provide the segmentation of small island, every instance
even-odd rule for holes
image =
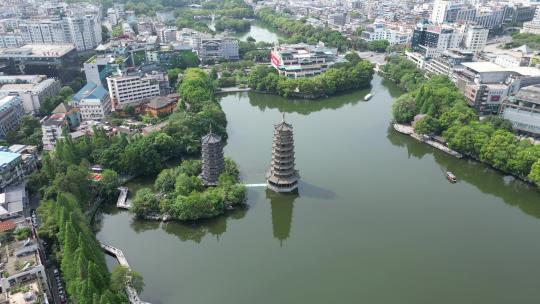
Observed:
[[[244,203],[245,197],[245,186],[237,183],[239,172],[235,163],[231,159],[226,158],[223,172],[219,176],[219,180],[216,186],[205,187],[203,181],[198,177],[201,173],[203,163],[199,160],[185,160],[178,167],[162,170],[155,181],[153,189],[149,188],[142,188],[137,191],[130,210],[139,218],[144,219],[167,220],[178,220],[182,221],[203,219],[218,216],[226,211]]]

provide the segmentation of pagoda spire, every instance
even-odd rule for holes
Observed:
[[[294,144],[293,133],[293,126],[285,121],[285,114],[282,112],[282,122],[274,126],[274,134],[272,148],[272,159],[270,168],[267,173],[266,177],[267,181],[267,188],[275,192],[281,192],[283,193],[292,192],[296,190],[298,186],[299,175],[297,170],[295,170]]]
[[[218,183],[220,174],[224,171],[224,164],[223,147],[221,139],[219,135],[213,133],[211,124],[209,124],[209,133],[202,138],[201,143],[201,148],[202,168],[201,173],[199,176],[203,182],[204,186],[216,186]]]

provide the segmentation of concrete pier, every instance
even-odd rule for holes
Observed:
[[[119,187],[118,190],[120,190],[120,194],[117,201],[117,208],[126,209],[130,209],[131,207],[131,203],[127,198],[128,192],[128,188],[126,187]]]

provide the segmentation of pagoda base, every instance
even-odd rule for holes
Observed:
[[[292,185],[285,187],[284,186],[278,187],[268,182],[267,183],[267,189],[279,193],[289,193],[297,191],[298,187],[298,183],[296,183],[293,185]]]
[[[219,182],[217,181],[209,181],[205,179],[202,175],[199,175],[198,178],[203,182],[203,186],[208,187],[213,187],[217,186]]]

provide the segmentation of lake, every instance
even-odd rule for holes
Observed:
[[[535,188],[474,161],[456,159],[404,135],[397,133],[390,127],[392,101],[401,94],[399,89],[375,75],[371,88],[316,101],[290,100],[276,96],[253,93],[239,93],[222,96],[221,103],[228,119],[228,140],[224,154],[235,159],[240,167],[242,180],[247,183],[262,183],[270,162],[273,125],[281,120],[281,112],[294,127],[296,166],[302,176],[298,195],[278,195],[261,188],[247,188],[247,208],[196,224],[162,223],[135,220],[125,211],[110,210],[103,213],[97,239],[122,249],[133,268],[144,276],[146,286],[141,298],[152,303],[188,303],[192,304],[223,303],[301,303],[320,304],[333,302],[352,303],[537,303],[539,298],[540,258],[540,192]],[[449,183],[443,174],[448,169],[459,178],[456,184]],[[362,99],[370,91],[374,95],[368,103]]]

